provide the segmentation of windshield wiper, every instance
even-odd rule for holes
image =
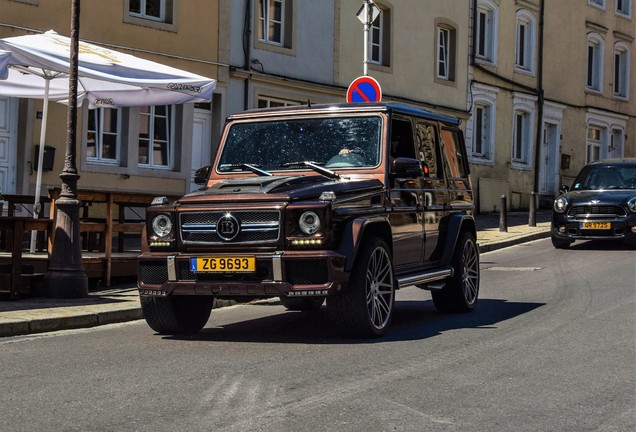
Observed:
[[[308,167],[320,174],[328,178],[333,179],[339,179],[342,177],[338,173],[318,165],[322,163],[311,161],[296,161],[294,162],[289,162],[278,165],[281,167]]]
[[[223,168],[235,169],[239,168],[242,169],[246,169],[260,176],[272,176],[273,174],[259,168],[262,165],[252,164],[243,163],[239,164],[224,164],[220,166]]]

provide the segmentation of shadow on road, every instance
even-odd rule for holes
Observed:
[[[475,328],[493,328],[499,323],[527,313],[543,305],[542,303],[514,303],[503,300],[485,300],[479,300],[478,306],[473,313],[461,314],[442,314],[436,311],[431,301],[397,301],[392,325],[388,334],[384,338],[366,340],[343,338],[338,328],[329,321],[325,307],[313,313],[292,312],[288,311],[265,317],[238,322],[223,326],[206,328],[194,336],[182,337],[165,337],[174,340],[226,341],[266,343],[340,344],[368,344],[407,340],[420,340],[436,336],[448,330]],[[276,304],[247,307],[281,307]]]

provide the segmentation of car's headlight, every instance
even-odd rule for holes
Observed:
[[[636,195],[629,200],[627,204],[630,211],[636,213]]]
[[[564,196],[560,196],[562,197],[557,198],[554,203],[554,210],[559,213],[561,213],[565,212],[566,208],[567,208],[568,202],[567,198]]]
[[[315,212],[311,211],[306,211],[299,217],[299,226],[302,232],[308,235],[314,234],[320,229],[321,223],[319,216]]]
[[[157,237],[161,238],[169,236],[172,232],[173,226],[172,220],[168,216],[164,214],[160,214],[155,217],[152,221],[152,228],[153,232]]]

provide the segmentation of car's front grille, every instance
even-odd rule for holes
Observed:
[[[568,213],[569,216],[577,217],[586,216],[598,217],[605,216],[625,216],[626,214],[625,210],[619,206],[606,206],[587,205],[583,206],[575,206],[570,209]]]
[[[323,284],[328,283],[328,272],[326,262],[322,260],[291,260],[286,262],[286,280],[293,285],[300,285]]]
[[[269,243],[278,241],[280,230],[280,211],[276,210],[231,210],[227,211],[193,212],[185,212],[180,215],[181,238],[184,244],[204,244]],[[227,240],[218,235],[217,229],[219,220],[229,215],[237,220],[240,226],[238,234],[233,238]]]

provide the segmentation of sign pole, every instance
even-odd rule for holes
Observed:
[[[363,67],[363,75],[368,77],[368,70],[369,48],[369,35],[371,23],[371,9],[369,0],[365,0],[363,7],[364,8],[363,15],[365,19],[363,26],[364,39],[364,47],[363,54],[364,52]]]

